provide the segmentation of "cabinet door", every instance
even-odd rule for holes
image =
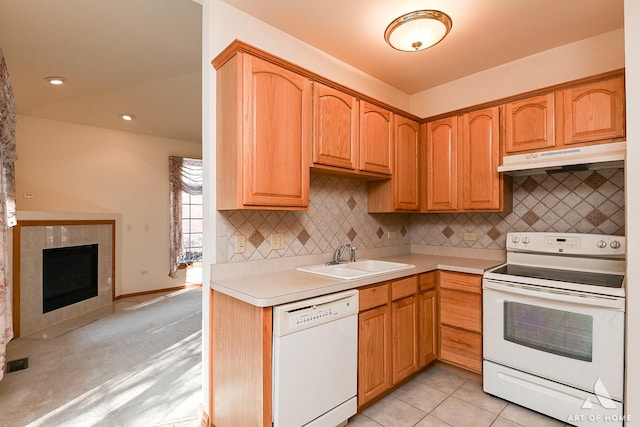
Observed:
[[[312,102],[310,81],[304,77],[261,59],[246,55],[243,70],[243,115],[246,119],[243,123],[243,203],[247,205],[308,207],[309,175],[308,151],[311,144],[311,110]]]
[[[505,104],[505,139],[504,144],[506,153],[510,154],[524,151],[546,149],[555,146],[554,105],[554,94],[547,94]]]
[[[359,313],[358,360],[358,405],[362,406],[388,389],[391,385],[391,313],[388,305],[376,308]]]
[[[356,160],[358,137],[358,100],[352,96],[319,83],[314,83],[313,88],[314,131],[313,146],[313,163],[338,167],[354,170],[357,166]]]
[[[624,77],[619,77],[613,79],[596,82],[567,89],[563,91],[564,129],[564,144],[571,144],[595,141],[610,140],[625,137],[625,120]]]
[[[427,123],[427,161],[425,166],[426,170],[426,211],[439,211],[456,210],[458,206],[458,189],[457,185],[458,177],[458,148],[457,117],[451,117]]]
[[[436,332],[437,308],[436,290],[419,293],[418,312],[419,310],[419,357],[418,368],[422,368],[435,359],[437,352],[437,336]]]
[[[394,141],[393,114],[389,111],[365,101],[360,101],[360,133],[359,168],[364,171],[381,173],[390,175],[393,159]]]
[[[393,375],[393,384],[397,383],[411,374],[415,372],[418,368],[418,346],[417,333],[418,319],[417,300],[415,295],[403,298],[392,303],[392,321]]]
[[[462,163],[463,205],[463,210],[474,210],[501,209],[502,176],[496,171],[500,161],[499,128],[499,107],[464,114],[461,118]]]
[[[396,135],[395,166],[392,179],[394,188],[393,195],[393,201],[394,209],[401,210],[415,211],[419,209],[419,181],[418,177],[419,169],[419,124],[412,120],[400,116],[396,116]]]

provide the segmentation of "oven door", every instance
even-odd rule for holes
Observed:
[[[622,401],[623,391],[624,355],[624,298],[602,296],[499,281],[485,278],[483,282],[483,359],[593,393],[596,387],[600,393],[607,393],[613,399]]]

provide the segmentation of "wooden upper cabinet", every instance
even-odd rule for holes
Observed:
[[[555,146],[554,105],[554,94],[547,94],[505,104],[504,109],[505,130],[504,149],[507,154],[517,153],[522,151],[548,149]]]
[[[624,139],[626,134],[625,121],[625,99],[624,76],[616,76],[585,83],[579,83],[552,93],[544,94],[504,104],[504,154],[515,154],[565,148],[563,147],[570,146],[619,141]]]
[[[415,211],[419,210],[419,161],[420,139],[420,127],[418,123],[414,121],[400,116],[396,116],[396,142],[394,174],[392,179],[394,187],[393,196],[393,204],[395,210],[400,210]]]
[[[461,141],[462,145],[462,165],[463,201],[462,206],[464,210],[489,210],[501,208],[503,176],[496,171],[500,161],[499,107],[494,107],[465,114],[459,118],[459,124],[462,131]]]
[[[359,162],[359,169],[364,171],[391,175],[392,171],[392,166],[394,146],[394,130],[393,123],[394,115],[389,111],[376,105],[360,100],[360,139]]]
[[[368,181],[368,212],[388,212],[419,211],[420,207],[420,160],[421,140],[420,125],[416,121],[400,116],[395,116],[395,149],[393,174],[390,180]]]
[[[217,209],[305,209],[308,205],[309,193],[309,151],[311,144],[312,93],[309,79],[272,63],[240,51],[217,70],[217,176],[218,188]]]
[[[562,90],[563,110],[563,126],[564,130],[563,139],[564,144],[572,144],[596,141],[606,142],[624,138],[626,133],[625,122],[625,96],[624,77],[620,76],[612,79],[594,82]]]
[[[457,118],[455,116],[427,123],[426,164],[424,168],[426,172],[426,211],[445,211],[458,210],[458,131]]]
[[[510,186],[504,176],[497,172],[501,154],[500,137],[499,107],[494,107],[446,118],[427,123],[427,141],[425,173],[426,177],[426,202],[423,211],[510,211],[511,207]]]
[[[314,164],[326,165],[353,170],[357,169],[358,134],[359,122],[358,108],[359,104],[355,97],[320,83],[313,83],[313,124],[314,130],[312,160]]]

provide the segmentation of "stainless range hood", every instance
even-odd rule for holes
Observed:
[[[504,156],[502,164],[498,168],[498,172],[503,172],[510,175],[528,175],[583,170],[592,170],[610,168],[623,168],[626,155],[626,142],[616,142],[554,150],[516,155]]]

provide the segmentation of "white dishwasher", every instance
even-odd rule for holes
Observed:
[[[273,307],[273,427],[333,427],[344,424],[357,410],[357,380],[358,290],[352,290]]]

